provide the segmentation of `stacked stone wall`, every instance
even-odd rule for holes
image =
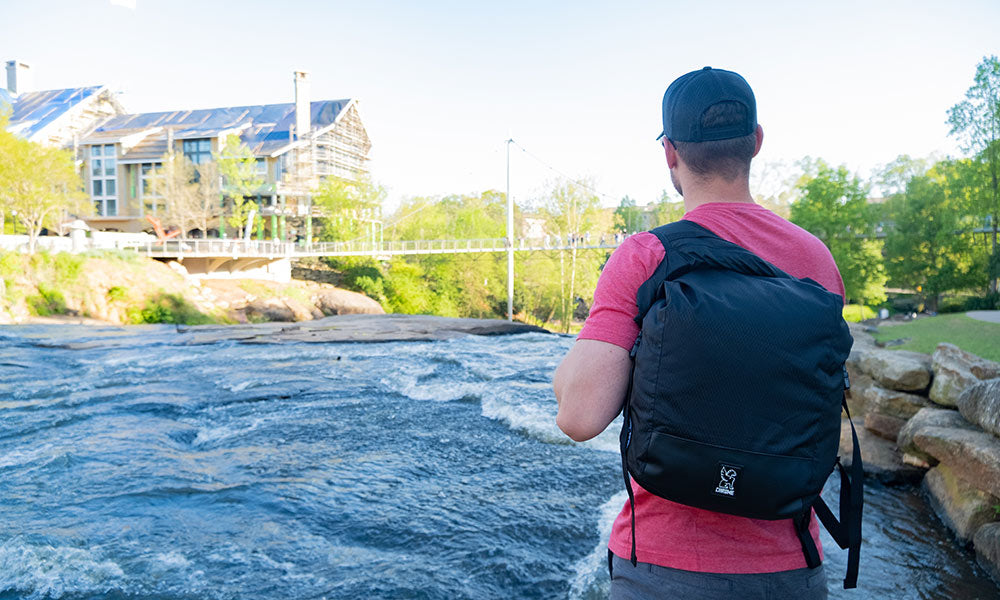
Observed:
[[[961,544],[974,547],[979,563],[1000,583],[1000,402],[1000,364],[970,354],[951,344],[940,344],[932,356],[878,347],[864,326],[851,326],[856,341],[847,365],[853,385],[849,407],[858,432],[866,474],[889,483],[919,482],[935,511]],[[842,455],[850,455],[851,433],[845,419],[841,442]]]

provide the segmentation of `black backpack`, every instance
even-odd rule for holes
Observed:
[[[652,230],[666,249],[663,261],[637,292],[639,335],[631,352],[633,362],[620,440],[623,472],[632,514],[632,564],[636,564],[634,499],[629,474],[647,491],[677,503],[723,513],[765,520],[792,519],[810,569],[821,565],[818,550],[808,530],[812,508],[841,548],[849,548],[845,588],[855,588],[860,554],[863,475],[861,456],[853,424],[853,457],[850,477],[838,458],[842,407],[846,411],[847,372],[844,366],[853,341],[842,315],[843,300],[814,281],[792,277],[751,252],[690,221],[679,221]],[[840,522],[819,495],[834,467],[841,473]]]

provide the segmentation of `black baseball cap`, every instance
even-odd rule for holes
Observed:
[[[706,66],[702,69],[690,72],[678,78],[670,84],[663,97],[662,106],[663,131],[657,139],[666,136],[670,141],[691,142],[700,142],[721,140],[745,136],[754,132],[757,126],[755,97],[749,85],[743,77],[734,72]],[[705,128],[701,126],[702,116],[708,108],[720,102],[737,102],[747,107],[746,121],[721,127]]]

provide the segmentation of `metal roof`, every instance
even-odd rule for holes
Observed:
[[[295,121],[295,103],[277,104],[147,113],[113,116],[104,122],[89,136],[81,142],[85,144],[112,139],[117,135],[124,136],[143,128],[164,127],[173,130],[173,138],[177,140],[216,137],[225,130],[242,128],[239,134],[241,139],[255,155],[264,156],[269,155],[291,143],[290,130]],[[332,125],[350,103],[350,99],[311,102],[311,127],[314,131]],[[150,138],[166,138],[166,133],[158,133]],[[152,139],[139,146],[147,146]]]
[[[29,139],[40,131],[46,126],[78,104],[102,90],[104,86],[90,86],[92,87],[72,88],[22,93],[13,98],[4,90],[0,98],[0,102],[4,102],[12,106],[13,110],[8,129],[21,136]]]

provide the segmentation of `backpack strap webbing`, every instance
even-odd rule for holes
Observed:
[[[845,390],[843,405],[852,433],[852,461],[849,474],[838,458],[836,465],[840,475],[840,520],[836,518],[831,510],[821,498],[817,498],[813,505],[816,515],[840,547],[848,550],[848,560],[847,571],[843,584],[844,589],[856,588],[860,558],[860,547],[862,539],[863,490],[864,478],[863,463],[857,433],[852,421],[847,403],[847,391]]]
[[[620,452],[622,463],[622,471],[625,485],[629,500],[631,527],[631,548],[630,561],[633,566],[637,565],[635,533],[635,510],[634,493],[631,483],[631,479],[627,465],[627,452],[631,440],[632,424],[630,410],[630,400],[632,393],[635,370],[635,357],[641,338],[641,333],[637,337],[630,352],[631,368],[628,382],[628,386],[622,410],[623,416],[623,425],[620,437]]]

